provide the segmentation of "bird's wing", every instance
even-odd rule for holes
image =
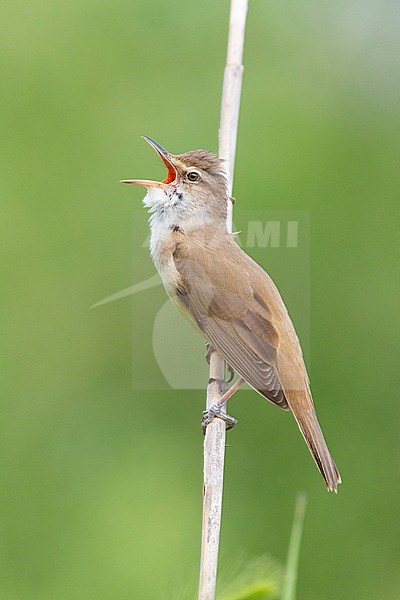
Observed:
[[[222,254],[218,249],[196,246],[195,253],[189,244],[177,244],[174,254],[174,263],[180,277],[180,283],[177,293],[178,300],[189,313],[191,319],[195,321],[207,339],[221,355],[254,389],[274,403],[285,409],[289,408],[276,368],[279,335],[274,325],[270,309],[263,295],[252,285],[252,281],[245,270],[246,264],[238,264],[241,256],[234,251],[237,260],[227,260],[226,252]],[[236,244],[231,243],[240,251]]]

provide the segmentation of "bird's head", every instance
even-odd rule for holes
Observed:
[[[148,192],[144,200],[145,206],[149,208],[150,212],[159,214],[174,213],[184,219],[192,216],[197,213],[200,219],[202,215],[212,217],[212,222],[225,221],[226,219],[228,192],[226,175],[223,166],[223,162],[212,153],[204,150],[196,150],[187,152],[183,154],[173,155],[152,139],[144,136],[144,138],[158,154],[167,168],[167,175],[163,181],[143,180],[122,180],[122,183],[138,185],[146,187]]]

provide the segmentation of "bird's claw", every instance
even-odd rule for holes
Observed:
[[[203,414],[201,422],[203,433],[205,435],[207,427],[215,418],[219,418],[226,423],[226,430],[232,429],[237,422],[235,418],[223,412],[222,411],[222,406],[219,404],[215,404],[207,410],[203,411]]]

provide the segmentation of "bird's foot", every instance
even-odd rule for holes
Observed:
[[[203,434],[205,435],[207,427],[215,418],[219,418],[225,422],[227,430],[232,429],[237,422],[235,418],[223,412],[221,403],[216,403],[207,410],[203,412],[201,423]]]

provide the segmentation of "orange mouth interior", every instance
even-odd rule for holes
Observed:
[[[156,142],[150,138],[143,136],[146,141],[150,144],[160,157],[164,163],[167,168],[167,174],[164,180],[160,182],[152,180],[122,180],[121,183],[139,185],[149,188],[159,187],[164,185],[177,184],[179,179],[178,172],[169,156],[170,156],[168,152],[161,146]]]
[[[162,159],[167,168],[167,174],[166,178],[160,183],[166,184],[170,184],[176,181],[177,174],[176,170],[173,166],[169,161],[163,154],[159,153],[159,155]]]

